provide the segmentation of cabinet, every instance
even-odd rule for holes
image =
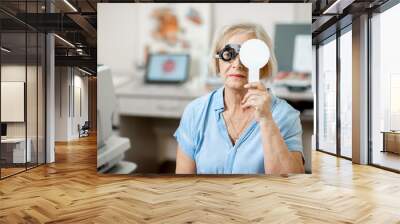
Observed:
[[[382,132],[383,134],[383,152],[390,152],[400,154],[400,131],[394,132],[396,131],[389,131],[387,132]]]
[[[30,138],[24,139],[26,138],[9,138],[5,139],[1,139],[1,157],[2,163],[6,166],[12,166],[16,164],[25,164],[25,162],[31,162],[31,147],[32,143]],[[25,149],[25,145],[27,144],[26,151]]]

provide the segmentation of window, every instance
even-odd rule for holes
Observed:
[[[334,35],[329,42],[319,46],[318,51],[318,103],[318,130],[317,128],[318,136],[318,149],[324,151],[336,154],[336,40]]]
[[[400,18],[400,4],[399,4],[379,14],[374,15],[371,20],[372,46],[372,51],[371,58],[372,62],[371,81],[371,97],[370,101],[371,107],[371,111],[370,118],[372,123],[370,132],[371,132],[372,149],[371,154],[371,162],[376,165],[386,167],[391,169],[400,170],[400,134],[392,131],[400,131],[400,102],[399,98],[400,94],[400,64],[398,58],[398,54],[400,51],[400,42],[399,44],[400,34],[397,29]]]
[[[351,25],[347,30],[345,29],[340,37],[340,154],[345,157],[352,158],[352,38]]]

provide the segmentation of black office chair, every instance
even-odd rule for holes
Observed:
[[[83,127],[79,127],[79,126],[78,124],[79,134],[79,138],[82,137],[87,137],[89,134],[90,124],[89,126],[89,121],[85,121],[84,125],[81,126]]]

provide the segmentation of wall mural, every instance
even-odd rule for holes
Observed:
[[[162,53],[169,54],[188,54],[190,57],[190,73],[198,75],[205,72],[203,63],[208,55],[210,43],[210,25],[211,21],[210,16],[211,12],[209,4],[141,4],[138,11],[139,21],[143,21],[139,25],[138,29],[139,41],[140,61],[144,67],[149,54],[158,54]]]

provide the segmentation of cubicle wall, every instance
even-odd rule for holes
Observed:
[[[0,121],[4,128],[0,146],[0,178],[2,179],[15,174],[45,163],[45,78],[45,61],[46,57],[45,48],[46,41],[45,34],[21,22],[16,21],[15,18],[10,17],[10,21],[16,23],[11,26],[4,24],[0,28],[0,43],[1,47],[0,66],[1,97],[0,112],[1,110]],[[21,2],[20,7],[24,8],[26,12],[35,12],[40,9],[31,3]],[[10,16],[1,11],[0,16],[5,17]],[[34,3],[39,4],[40,0]]]

